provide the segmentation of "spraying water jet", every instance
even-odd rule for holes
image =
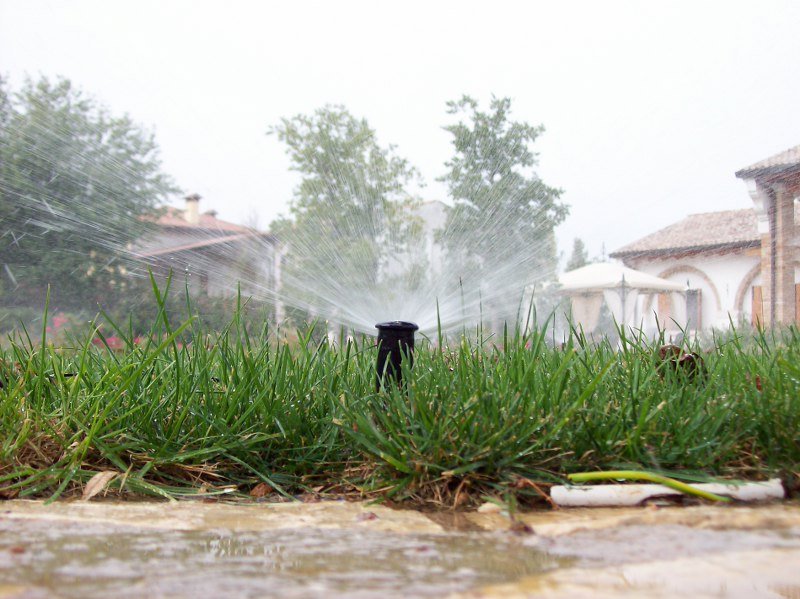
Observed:
[[[403,355],[407,357],[409,368],[413,366],[414,338],[414,332],[420,328],[416,323],[404,321],[389,321],[376,324],[375,326],[378,330],[378,354],[376,366],[377,371],[376,382],[376,391],[379,391],[385,378],[396,381],[398,385],[402,383],[402,375],[401,366]]]

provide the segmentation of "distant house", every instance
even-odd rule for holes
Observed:
[[[386,256],[387,261],[383,268],[382,274],[390,276],[400,275],[408,272],[408,267],[413,264],[424,263],[427,270],[434,277],[440,274],[443,267],[444,251],[440,243],[436,240],[437,233],[444,229],[447,218],[447,207],[443,202],[436,200],[419,202],[407,215],[416,221],[421,228],[420,233],[420,238],[402,253],[396,253],[392,252]]]
[[[440,274],[443,266],[443,249],[437,241],[436,236],[438,232],[444,230],[447,220],[447,207],[443,202],[436,200],[423,202],[414,212],[414,215],[422,220],[423,226],[423,231],[425,255],[430,268],[436,275]]]
[[[625,265],[669,280],[684,283],[689,287],[686,293],[671,293],[643,299],[639,311],[643,328],[655,330],[657,318],[660,328],[690,331],[713,327],[722,328],[744,321],[755,324],[787,323],[800,321],[798,285],[800,279],[798,219],[800,215],[797,201],[800,194],[800,145],[785,152],[735,172],[746,183],[755,208],[749,209],[693,214],[676,223],[616,250],[610,256],[622,260]]]
[[[277,286],[279,273],[275,238],[270,234],[219,219],[214,211],[199,212],[200,195],[186,196],[184,209],[169,208],[156,219],[154,232],[137,242],[133,248],[133,255],[162,275],[170,271],[183,282],[184,277],[192,291],[214,296],[235,296],[240,287],[244,296],[270,298]]]

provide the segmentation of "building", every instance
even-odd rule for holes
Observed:
[[[736,176],[744,181],[753,202],[758,224],[758,233],[760,237],[760,271],[762,279],[763,317],[764,324],[785,324],[798,321],[800,310],[798,306],[798,267],[800,234],[798,230],[797,205],[800,194],[800,145],[737,171]]]
[[[156,219],[154,231],[138,242],[132,249],[134,256],[162,275],[172,272],[174,277],[184,277],[191,290],[214,297],[235,296],[240,288],[243,295],[267,299],[271,298],[277,286],[279,273],[276,243],[273,235],[219,219],[214,211],[199,212],[200,196],[195,194],[185,197],[185,209],[168,208]]]
[[[695,330],[727,327],[731,323],[786,324],[800,320],[798,285],[800,270],[798,247],[798,197],[800,193],[800,145],[737,171],[736,176],[745,182],[755,208],[749,209],[693,214],[676,223],[616,250],[610,256],[622,260],[626,266],[687,285],[686,294],[674,293],[642,298],[640,309],[643,329],[653,331],[657,326],[669,330]]]

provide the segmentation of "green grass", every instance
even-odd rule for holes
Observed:
[[[775,334],[758,334],[745,344],[734,335],[705,354],[705,374],[693,378],[660,362],[657,342],[626,338],[618,351],[605,344],[591,345],[578,335],[564,347],[549,348],[545,332],[517,333],[479,343],[463,340],[441,350],[419,339],[413,370],[405,369],[406,386],[375,393],[375,339],[366,338],[336,346],[314,341],[310,332],[291,344],[278,342],[270,329],[250,335],[236,314],[223,332],[209,333],[194,319],[172,324],[162,309],[154,318],[151,334],[137,345],[121,325],[113,332],[126,343],[122,352],[92,343],[90,334],[58,349],[24,334],[7,341],[0,357],[0,497],[52,497],[79,492],[98,471],[117,471],[108,488],[112,492],[174,497],[228,493],[245,495],[262,482],[277,497],[304,493],[379,497],[402,501],[461,505],[486,495],[515,494],[522,500],[536,498],[543,488],[581,470],[644,469],[691,481],[717,477],[760,479],[778,475],[794,488],[800,471],[800,335],[795,327]]]

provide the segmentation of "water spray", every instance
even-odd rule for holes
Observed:
[[[378,346],[376,391],[380,390],[385,376],[401,385],[402,378],[401,363],[404,354],[408,361],[409,369],[413,364],[414,338],[414,332],[420,328],[416,323],[401,321],[390,321],[376,324],[375,326],[378,330]]]

